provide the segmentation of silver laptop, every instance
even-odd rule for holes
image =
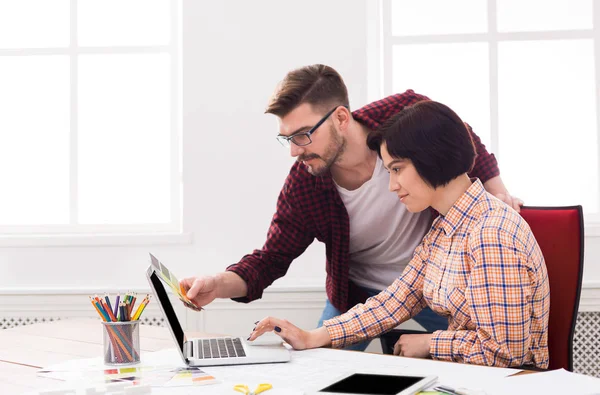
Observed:
[[[290,361],[290,352],[282,344],[274,345],[251,345],[243,339],[238,337],[192,338],[188,339],[185,335],[164,287],[163,282],[173,289],[175,284],[166,280],[164,273],[170,273],[166,267],[151,254],[151,264],[147,270],[147,277],[157,301],[165,318],[183,360],[188,366],[210,366],[286,362]],[[175,279],[171,273],[170,278]]]

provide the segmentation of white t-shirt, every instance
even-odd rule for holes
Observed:
[[[429,210],[414,214],[409,212],[394,193],[388,191],[389,175],[385,169],[382,160],[378,157],[372,177],[359,188],[351,191],[345,189],[335,184],[348,213],[350,225],[350,257],[349,276],[352,281],[361,286],[379,290],[387,288],[402,272],[411,258],[416,247],[422,240],[431,225],[431,214]]]

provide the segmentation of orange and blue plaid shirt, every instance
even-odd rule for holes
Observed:
[[[340,316],[324,322],[334,347],[342,347],[378,336],[414,316],[427,305],[438,314],[448,317],[449,329],[434,332],[430,344],[430,354],[434,359],[502,367],[527,365],[548,368],[548,325],[550,298],[547,271],[542,253],[528,225],[515,211],[485,191],[480,181],[476,179],[469,188],[455,203],[445,216],[439,216],[434,222],[431,229],[417,248],[411,261],[403,273],[390,287]]]

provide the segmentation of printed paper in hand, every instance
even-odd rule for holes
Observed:
[[[174,294],[178,296],[181,301],[189,307],[195,310],[201,309],[202,308],[197,306],[187,297],[186,292],[180,284],[176,276],[163,264],[155,257],[150,253],[152,267],[153,266],[157,273],[168,286],[170,287]]]

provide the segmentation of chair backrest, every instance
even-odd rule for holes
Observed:
[[[547,268],[550,286],[550,307],[548,341],[549,349],[549,369],[557,369],[562,368],[573,371],[573,339],[578,310],[582,282],[584,246],[584,234],[582,206],[570,206],[568,207],[523,207],[520,213],[529,225],[539,245],[544,256]]]

